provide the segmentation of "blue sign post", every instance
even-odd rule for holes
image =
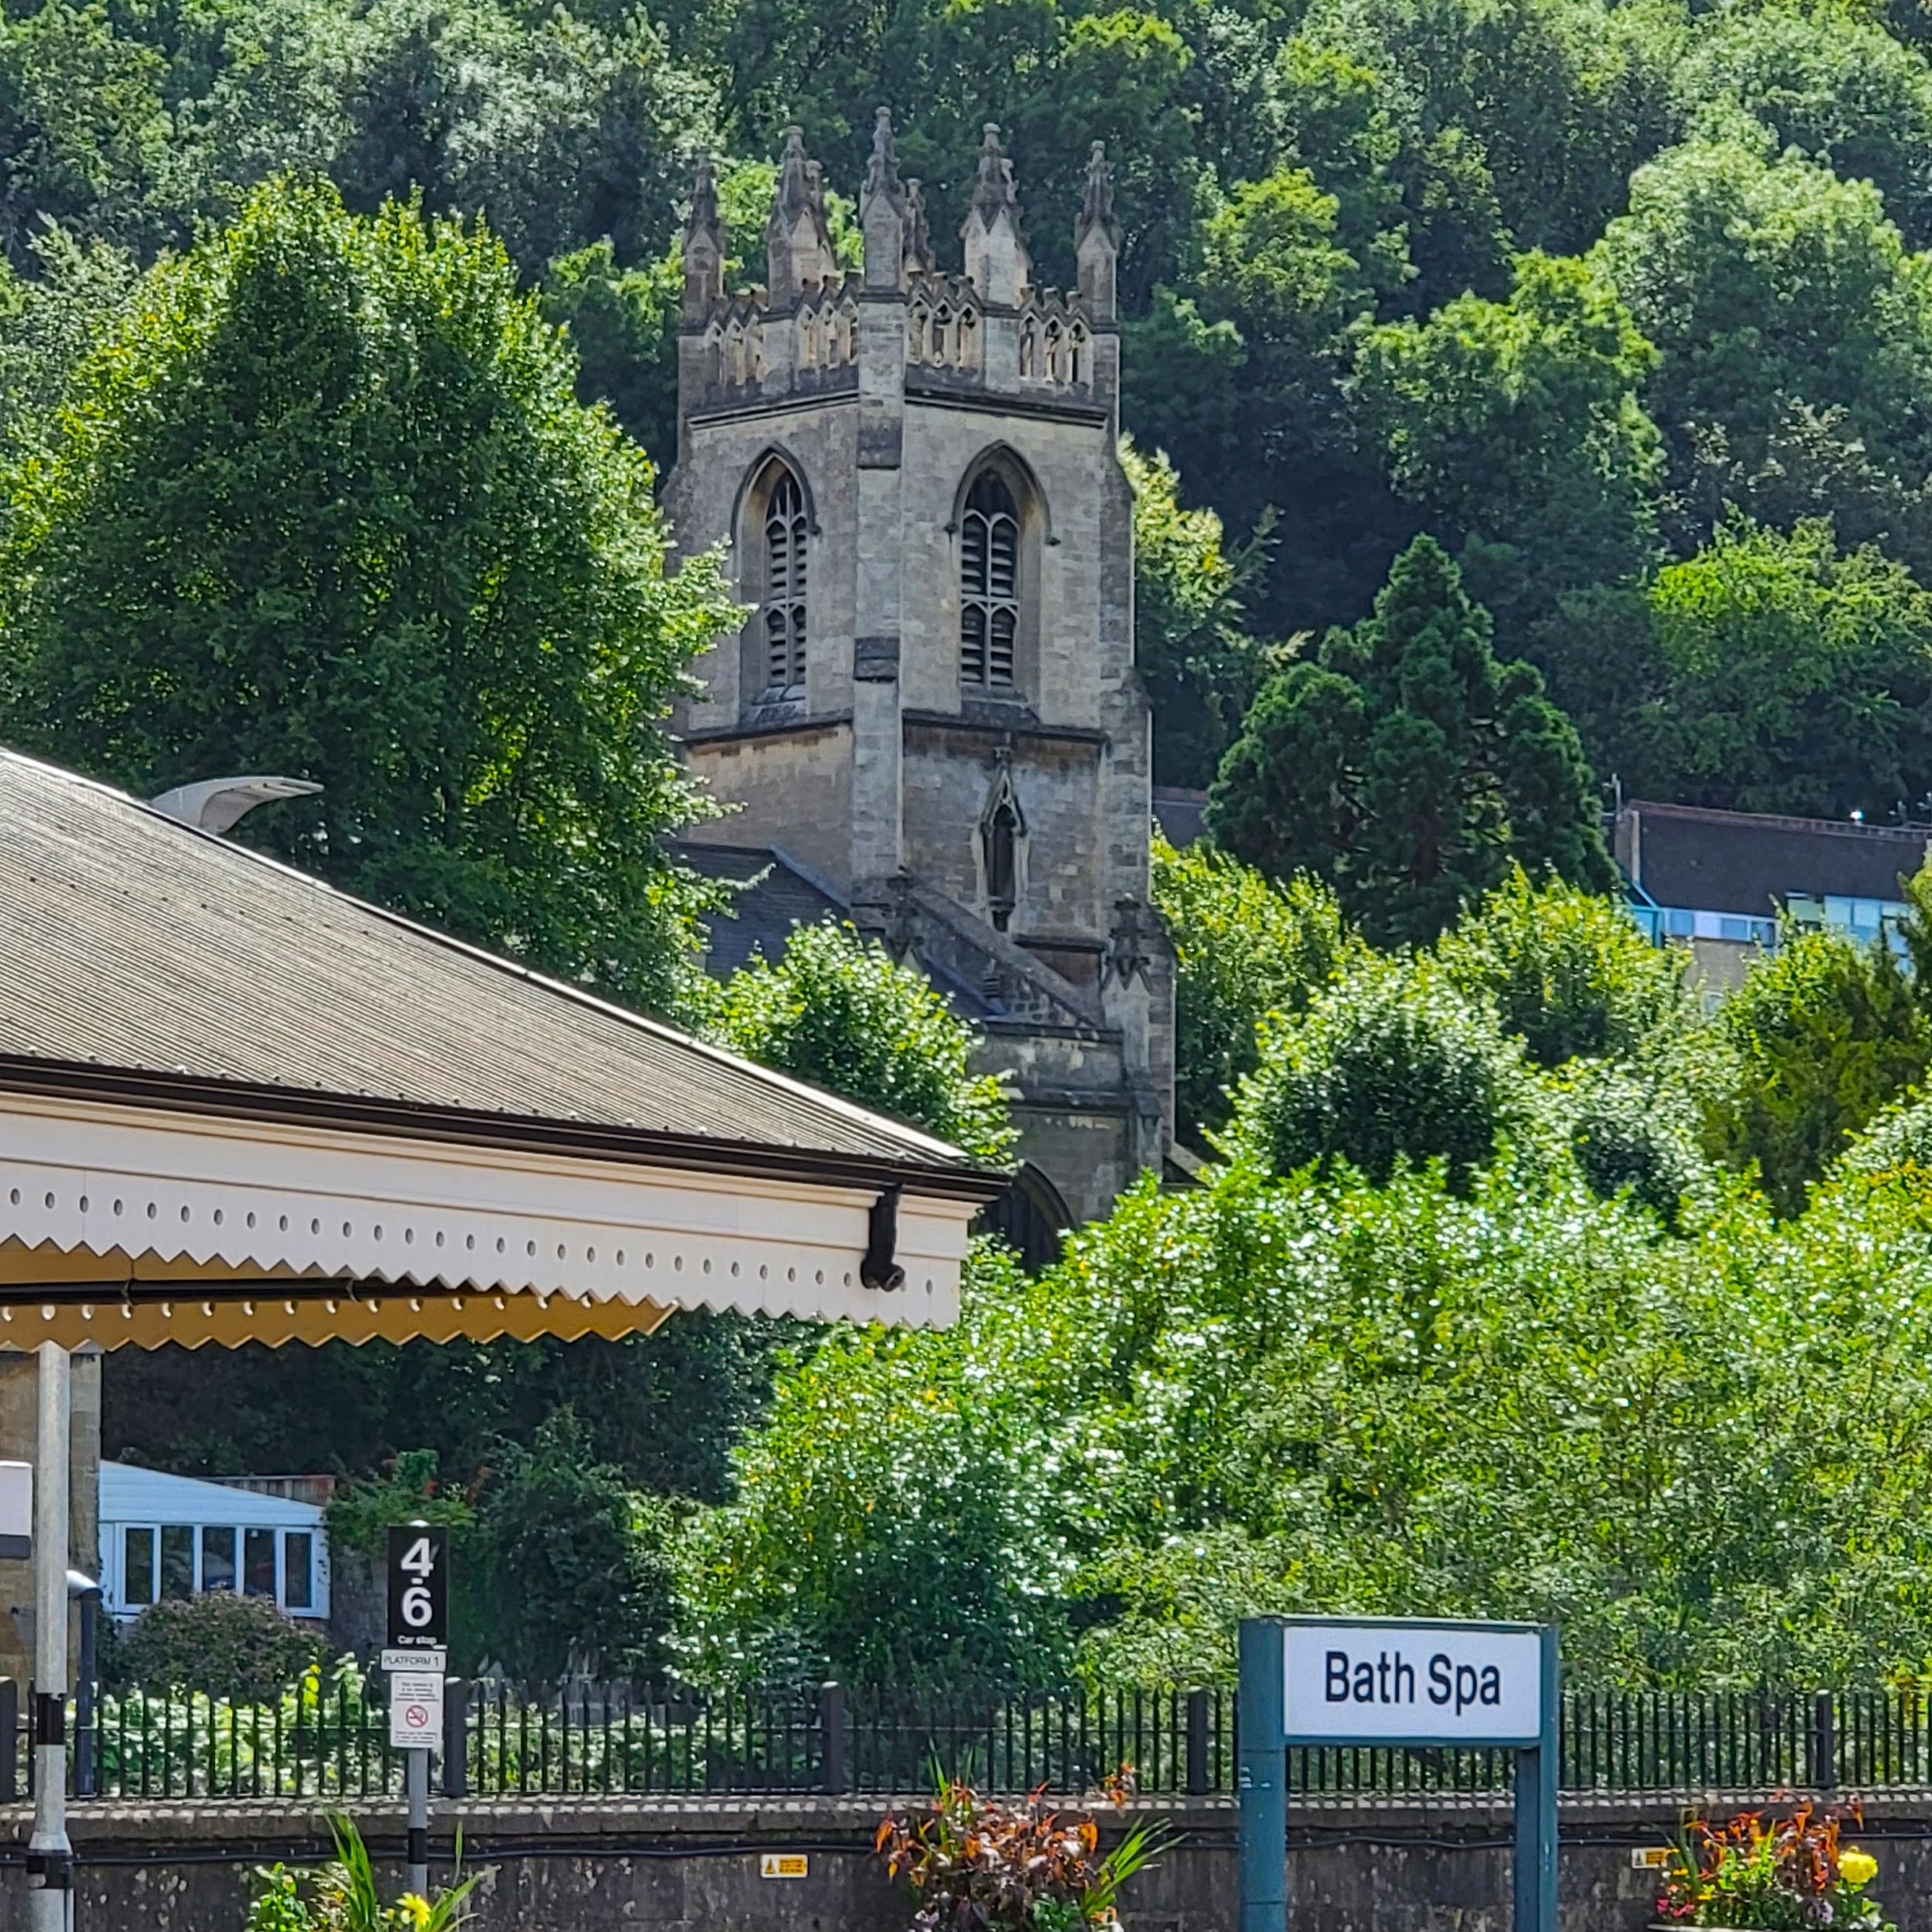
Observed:
[[[1509,1749],[1515,1753],[1515,1932],[1556,1932],[1559,1652],[1555,1628],[1509,1624],[1295,1617],[1243,1620],[1239,1630],[1240,1932],[1287,1932],[1287,1752],[1291,1745]]]

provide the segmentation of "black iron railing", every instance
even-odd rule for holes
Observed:
[[[672,1684],[580,1682],[544,1687],[450,1679],[439,1753],[441,1788],[451,1796],[680,1795],[828,1793],[883,1796],[928,1790],[940,1772],[994,1791],[1089,1791],[1125,1766],[1143,1794],[1210,1795],[1235,1788],[1234,1692],[958,1686],[946,1691],[774,1686],[708,1690]],[[1561,1787],[1571,1794],[1821,1791],[1932,1787],[1932,1702],[1918,1691],[1634,1692],[1575,1689],[1562,1700]],[[104,1691],[74,1714],[77,1795],[130,1799],[364,1798],[401,1793],[403,1756],[389,1747],[383,1680],[351,1672],[315,1673],[274,1698],[250,1703],[190,1692]],[[1509,1789],[1507,1753],[1352,1747],[1298,1750],[1291,1754],[1291,1787],[1308,1795],[1484,1794]],[[0,1681],[0,1801],[26,1794],[32,1774],[19,1686]]]

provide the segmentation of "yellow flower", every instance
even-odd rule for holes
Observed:
[[[430,1920],[431,1908],[427,1900],[420,1895],[409,1893],[402,1896],[397,1903],[397,1911],[406,1924],[415,1928],[415,1932],[425,1932]]]
[[[1838,1874],[1845,1882],[1854,1886],[1862,1886],[1869,1883],[1877,1874],[1878,1862],[1870,1853],[1857,1848],[1849,1848],[1839,1853]]]

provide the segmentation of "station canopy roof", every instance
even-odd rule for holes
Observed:
[[[375,908],[229,841],[189,828],[107,787],[0,752],[0,1347],[505,1336],[631,1333],[689,1307],[938,1325],[952,1318],[970,1220],[1002,1185],[947,1144],[760,1068],[567,985]]]

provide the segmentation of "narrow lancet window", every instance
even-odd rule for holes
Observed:
[[[1003,479],[990,470],[978,478],[968,496],[962,526],[961,614],[961,674],[966,683],[1009,689],[1014,685],[1019,611],[1019,530],[1017,505]]]
[[[764,580],[762,614],[768,695],[776,696],[802,692],[807,671],[807,520],[802,488],[791,469],[781,467],[774,472],[767,498],[764,523]]]

